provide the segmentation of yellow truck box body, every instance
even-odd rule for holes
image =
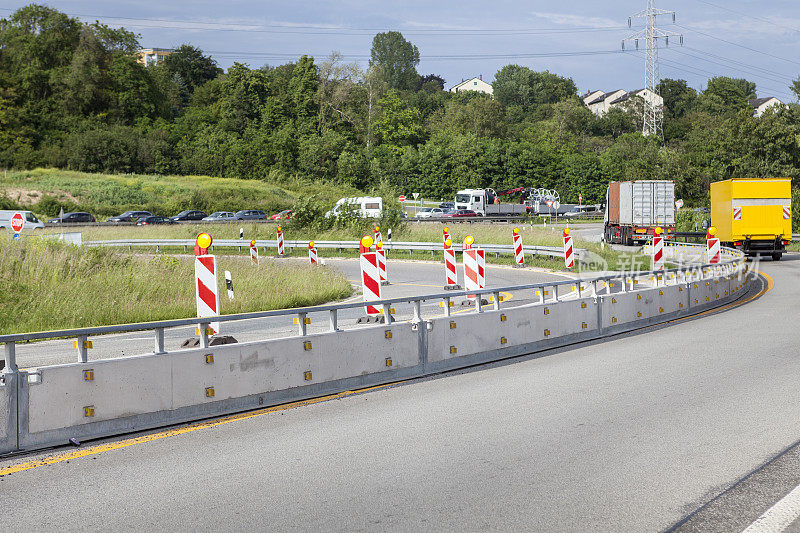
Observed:
[[[791,223],[791,178],[774,178],[772,179],[733,179],[711,183],[711,224],[717,228],[717,237],[723,242],[734,242],[749,239],[753,241],[775,240],[778,236],[791,239],[792,230]]]

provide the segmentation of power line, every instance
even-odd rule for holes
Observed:
[[[800,66],[800,62],[799,62],[756,49],[717,37],[713,35],[678,24],[676,25],[684,29],[713,39],[757,53],[765,56],[795,64]]]
[[[759,20],[775,26],[785,28],[796,32],[800,32],[800,29],[785,25],[777,23],[768,19],[754,15],[741,12],[704,0],[695,0],[698,2],[720,9],[752,19]]]
[[[782,78],[785,80],[793,81],[793,78],[787,76],[783,73],[776,71],[753,65],[736,60],[728,58],[691,47],[685,45],[684,49],[691,50],[695,52],[713,57],[720,60],[725,61],[743,66]]]
[[[461,59],[465,60],[478,59],[520,59],[566,57],[574,57],[619,54],[624,53],[619,50],[598,50],[594,51],[577,51],[567,52],[500,54],[468,54],[446,55],[421,55],[421,59],[430,61]],[[291,59],[305,55],[316,57],[324,57],[329,54],[293,53],[245,52],[207,50],[206,52],[215,56],[238,57],[257,59]],[[342,54],[341,57],[345,59],[366,60],[370,58],[370,54]]]
[[[790,78],[780,78],[771,75],[761,74],[740,67],[736,70],[740,72],[751,75],[756,78],[760,78],[779,83],[791,82]],[[708,59],[701,56],[675,49],[674,52],[694,58],[730,69],[736,69],[736,67],[711,59]]]

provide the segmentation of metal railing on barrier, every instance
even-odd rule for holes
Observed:
[[[746,284],[747,269],[743,253],[723,248],[723,263],[686,265],[661,271],[629,271],[587,278],[384,299],[370,303],[383,306],[383,321],[345,330],[339,327],[339,313],[365,305],[357,302],[261,312],[53,331],[0,335],[4,347],[6,367],[0,375],[0,454],[66,442],[65,435],[90,438],[243,410],[270,402],[274,403],[437,372],[528,353],[590,339],[706,309],[731,300]],[[207,330],[211,322],[229,322],[270,317],[295,317],[296,334],[238,345],[210,346]],[[206,390],[202,400],[176,399],[186,388],[185,381],[159,389],[150,388],[146,397],[139,387],[156,387],[147,379],[188,380],[199,368],[182,366],[203,356],[202,371],[212,371],[215,356],[219,358],[235,356],[215,372],[242,367],[268,372],[253,382],[252,374],[241,374],[242,387],[231,385],[234,373],[214,374],[235,390],[214,404],[215,388],[198,377]],[[90,338],[106,334],[149,330],[153,332],[152,353],[88,362],[86,346]],[[16,346],[18,342],[73,338],[79,354],[74,363],[41,366],[24,370],[17,368]],[[293,366],[336,361],[321,374],[300,368],[306,376],[299,381],[287,381],[284,371],[274,375],[275,384],[263,384],[273,365],[255,366],[259,352],[282,358],[280,364]],[[184,326],[199,326],[201,347],[166,351],[164,330]],[[104,379],[70,397],[70,409],[82,409],[59,419],[60,410],[47,407],[66,398],[59,395],[80,383],[95,383],[95,374],[102,366]],[[673,259],[702,257],[699,246],[687,244],[667,245],[666,251]],[[306,319],[311,313],[328,313],[328,331],[309,334]],[[453,315],[450,310],[452,300],[476,294],[472,313]],[[529,293],[529,303],[506,305],[501,297],[504,292]],[[466,341],[472,342],[472,348],[457,347],[449,337],[461,321]],[[423,303],[440,301],[445,312],[423,317]],[[391,307],[409,305],[412,314],[408,320],[396,320]],[[105,417],[93,418],[100,393],[104,402],[118,402],[120,406],[105,405]],[[510,339],[508,335],[534,331],[538,337],[532,340]],[[386,353],[376,342],[390,342],[393,334],[405,340],[403,345],[385,344]],[[134,377],[126,400],[115,395]],[[508,327],[497,340],[497,348],[488,348],[501,327]],[[544,330],[532,328],[535,320],[556,320],[542,324]],[[635,313],[619,306],[640,305]],[[302,341],[298,353],[294,348],[295,338]],[[490,296],[491,306],[481,296]],[[559,326],[577,320],[577,325]],[[114,378],[114,368],[123,374]]]

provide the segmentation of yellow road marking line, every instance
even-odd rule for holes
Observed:
[[[276,412],[314,404],[347,396],[358,393],[371,391],[404,382],[401,381],[342,392],[321,397],[308,399],[223,417],[205,422],[195,423],[185,427],[168,430],[87,448],[10,466],[0,469],[0,476],[16,473],[44,466],[60,463],[74,459],[103,453],[153,441],[227,424],[233,422],[257,417]]]

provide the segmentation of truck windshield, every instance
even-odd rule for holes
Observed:
[[[468,194],[457,194],[455,197],[455,201],[459,203],[468,203],[470,200],[470,195]]]

